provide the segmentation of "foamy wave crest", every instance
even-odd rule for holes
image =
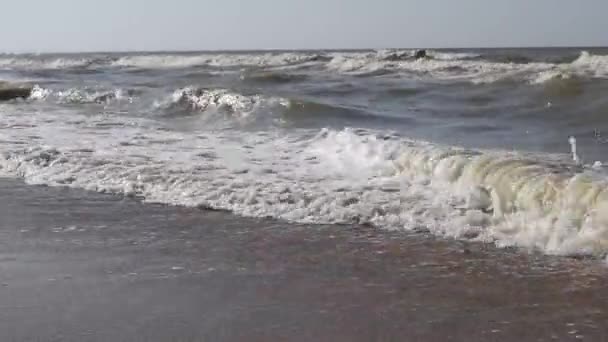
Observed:
[[[158,131],[151,135],[142,135],[140,129],[124,129],[104,141],[82,139],[76,149],[70,142],[72,131],[68,130],[60,137],[44,136],[45,143],[53,142],[52,146],[34,146],[24,149],[16,148],[0,157],[1,172],[6,175],[23,177],[28,183],[71,186],[95,191],[122,194],[139,197],[150,202],[228,210],[247,216],[280,218],[291,221],[315,223],[368,223],[387,228],[399,226],[400,216],[399,182],[391,176],[391,157],[398,146],[372,136],[359,136],[350,132],[339,134],[327,131],[316,136],[300,137],[269,133],[251,134],[207,134],[189,137],[175,133]]]
[[[382,70],[387,70],[394,69],[393,62],[389,62],[385,60],[386,56],[386,51],[380,54],[364,53],[338,53],[334,54],[332,60],[325,66],[330,70],[345,73],[364,74],[373,73]]]
[[[187,87],[175,91],[168,100],[156,103],[156,107],[165,108],[177,106],[189,108],[196,111],[219,110],[227,111],[233,114],[237,114],[240,116],[247,116],[262,106],[267,107],[275,105],[280,105],[287,106],[289,101],[281,98],[267,97],[259,95],[250,95],[248,96],[231,92],[225,89],[207,89],[192,87]]]
[[[549,70],[547,71],[541,72],[536,75],[537,76],[531,77],[530,84],[542,84],[554,81],[565,80],[569,80],[573,78],[573,74],[567,71],[563,70]]]
[[[158,68],[181,68],[195,66],[200,66],[208,64],[212,60],[213,56],[209,55],[185,56],[175,55],[142,55],[138,56],[128,56],[122,57],[112,63],[113,66],[128,67],[135,67],[151,69]]]
[[[375,55],[367,55],[380,60],[390,61],[409,60],[413,60],[417,50],[384,49],[376,51]],[[470,52],[451,52],[428,50],[427,53],[428,57],[435,60],[443,60],[448,61],[465,60],[479,58],[483,55]]]
[[[297,53],[286,53],[274,54],[269,53],[265,54],[212,54],[190,55],[147,55],[125,56],[113,62],[113,66],[145,68],[152,69],[161,68],[181,68],[197,66],[225,67],[252,66],[260,66],[264,67],[279,66],[283,66],[308,62],[315,62],[324,60],[323,56],[315,54]]]
[[[533,84],[542,84],[558,80],[570,80],[574,78],[604,78],[608,77],[608,56],[598,55],[593,55],[585,51],[583,51],[577,59],[571,63],[554,65],[551,69],[531,76],[529,81]]]
[[[494,241],[500,246],[521,246],[540,250],[552,254],[578,254],[603,255],[608,251],[608,179],[605,173],[588,168],[579,168],[566,161],[552,161],[546,156],[527,156],[508,153],[467,151],[460,149],[441,148],[430,145],[424,148],[418,147],[408,148],[399,158],[396,165],[404,176],[414,178],[422,176],[429,179],[431,185],[439,189],[443,187],[461,201],[461,214],[454,216],[452,226],[468,227],[466,235],[478,235],[479,240]],[[453,234],[449,227],[440,229],[449,234]]]
[[[109,131],[93,140],[83,138],[77,130],[62,126],[41,130],[32,124],[6,133],[5,141],[15,141],[15,145],[1,144],[0,171],[7,176],[19,176],[34,184],[61,185],[139,197],[150,202],[228,210],[240,215],[260,217],[273,217],[291,221],[313,223],[368,224],[387,229],[426,230],[438,235],[492,242],[500,246],[520,246],[552,254],[605,256],[608,251],[608,179],[603,171],[575,165],[561,156],[516,154],[498,151],[475,151],[408,140],[383,132],[348,129],[340,131],[325,129],[321,131],[297,130],[290,133],[217,131],[191,135],[163,130],[141,130],[135,120],[129,125]],[[28,137],[35,134],[40,138],[35,144],[23,149],[23,142],[32,143]],[[94,127],[83,121],[98,119],[82,117],[79,124]],[[59,120],[51,125],[66,125]],[[19,117],[20,121],[37,119]],[[80,141],[76,149],[73,141]]]
[[[465,53],[457,53],[429,52],[430,59],[412,60],[410,51],[381,51],[376,53],[336,53],[331,61],[325,65],[328,69],[342,73],[365,75],[369,74],[374,75],[382,72],[399,73],[411,73],[418,77],[445,80],[456,80],[469,81],[476,84],[494,83],[505,80],[523,81],[535,84],[541,84],[558,79],[568,79],[574,76],[581,78],[603,78],[608,77],[608,56],[593,55],[583,51],[578,59],[571,63],[559,64],[535,62],[523,63],[510,63],[492,62],[479,59],[480,55]]]
[[[585,51],[583,51],[577,60],[571,63],[571,66],[577,70],[588,74],[594,77],[608,77],[608,56],[600,55],[593,55]]]
[[[29,100],[49,100],[67,104],[88,104],[92,103],[101,104],[107,104],[116,101],[124,101],[133,102],[134,91],[120,89],[108,90],[89,89],[87,88],[81,89],[77,88],[73,88],[65,90],[56,90],[46,89],[37,85],[33,87]]]
[[[93,62],[93,59],[83,58],[34,58],[22,56],[12,56],[10,57],[0,57],[0,69],[59,69],[82,68],[90,66]]]
[[[410,76],[426,79],[432,79],[466,81],[477,84],[492,83],[508,79],[523,80],[529,79],[530,75],[537,75],[537,73],[553,69],[555,65],[547,63],[530,63],[526,64],[498,63],[479,60],[473,60],[472,54],[469,59],[460,59],[456,56],[445,55],[443,60],[439,58],[421,59],[417,60],[410,58],[386,60],[386,52],[382,54],[368,53],[353,53],[335,54],[334,58],[326,65],[328,69],[342,73],[365,75],[369,74],[373,75],[385,73],[406,73]]]
[[[432,50],[427,53],[434,59],[439,60],[451,61],[460,60],[464,60],[477,59],[482,57],[482,55],[477,53],[459,52],[446,52],[434,51]]]

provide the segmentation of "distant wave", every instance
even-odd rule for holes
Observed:
[[[592,76],[597,77],[608,77],[608,56],[602,55],[593,55],[587,52],[588,51],[583,51],[578,59],[571,63],[571,66]]]
[[[452,61],[457,60],[461,60],[480,59],[483,57],[482,54],[477,53],[463,52],[443,52],[431,50],[428,53],[433,59],[438,60]]]
[[[47,101],[54,101],[61,104],[107,104],[116,101],[123,101],[132,102],[136,92],[133,90],[115,89],[111,90],[104,90],[85,88],[81,89],[77,88],[72,88],[64,90],[54,90],[43,88],[35,85],[29,98],[32,100]]]
[[[290,65],[311,62],[321,62],[325,61],[323,56],[316,54],[299,53],[261,54],[238,54],[212,54],[190,55],[151,55],[129,56],[122,57],[111,64],[115,66],[146,68],[152,69],[159,68],[181,68],[197,66],[226,67],[260,66],[261,67]]]
[[[456,226],[465,226],[476,230],[480,240],[493,241],[502,246],[517,245],[541,250],[551,254],[587,254],[604,255],[608,250],[608,210],[608,181],[603,171],[595,171],[592,167],[578,168],[572,163],[557,160],[553,161],[547,156],[531,156],[494,152],[469,151],[429,145],[425,147],[414,147],[406,149],[398,159],[397,166],[402,174],[412,177],[425,175],[438,185],[447,184],[452,194],[466,200],[464,214],[452,222]],[[490,213],[483,212],[490,209]]]
[[[525,61],[521,60],[517,63],[511,62],[492,62],[485,60],[474,54],[461,55],[455,54],[448,54],[439,58],[433,58],[421,60],[406,59],[402,60],[386,60],[387,51],[380,53],[335,54],[332,60],[326,64],[326,68],[335,72],[364,76],[371,76],[395,73],[405,73],[411,76],[423,79],[438,80],[466,81],[477,84],[493,83],[506,80],[523,81],[539,85],[556,77],[566,77],[570,74],[580,77],[601,78],[608,78],[608,56],[593,55],[583,51],[578,58],[570,63],[559,64]]]
[[[608,56],[600,55],[593,55],[585,51],[582,51],[577,59],[570,63],[553,65],[550,69],[536,73],[530,77],[531,83],[536,84],[541,84],[558,80],[570,80],[574,78],[580,79],[587,78],[608,78]]]
[[[304,121],[317,122],[325,122],[332,119],[336,120],[345,119],[370,118],[375,115],[359,109],[306,100],[258,94],[243,94],[226,89],[218,88],[205,88],[192,86],[178,89],[165,97],[153,99],[136,90],[119,88],[113,89],[80,88],[58,89],[46,88],[35,85],[28,99],[32,101],[41,101],[67,105],[82,104],[80,105],[95,104],[105,105],[114,104],[120,105],[130,104],[137,100],[140,104],[151,103],[161,116],[208,114],[228,114],[231,119],[272,119],[287,123],[291,122],[295,123]]]
[[[161,109],[180,109],[192,112],[223,111],[239,117],[245,117],[262,107],[283,106],[287,105],[288,100],[282,98],[268,97],[260,95],[244,95],[233,92],[226,89],[210,89],[190,87],[178,89],[168,98],[157,102],[155,106]]]
[[[296,123],[306,121],[317,123],[319,118],[324,122],[330,120],[368,118],[373,115],[362,110],[317,102],[256,94],[252,95],[244,95],[225,89],[209,89],[193,87],[185,87],[177,90],[167,98],[155,103],[155,107],[166,113],[184,113],[188,115],[199,113],[223,113],[230,114],[230,118],[268,119],[286,123]]]
[[[180,55],[136,55],[134,56],[128,56],[122,57],[113,62],[112,61],[112,66],[125,67],[135,67],[144,69],[165,68],[180,68],[205,65],[209,64],[214,57],[210,55],[182,56]]]
[[[30,55],[0,55],[0,70],[72,70],[85,72],[113,68],[118,68],[141,72],[148,70],[165,70],[203,67],[215,72],[241,72],[242,79],[247,82],[285,83],[300,80],[301,71],[316,71],[318,76],[324,73],[334,73],[365,77],[374,77],[393,74],[428,80],[459,81],[481,84],[498,82],[509,80],[540,84],[551,79],[550,75],[575,75],[580,78],[608,78],[608,56],[594,55],[584,51],[575,59],[568,58],[562,63],[534,61],[525,56],[512,56],[508,55],[486,56],[474,53],[462,52],[428,51],[429,58],[418,60],[411,58],[413,50],[382,50],[378,51],[346,52],[331,52],[237,53],[166,54],[116,55],[66,55],[62,56]]]
[[[372,76],[388,74],[405,74],[410,77],[432,80],[446,80],[471,82],[477,84],[492,83],[510,79],[526,80],[533,74],[549,70],[556,65],[536,62],[523,64],[492,62],[486,61],[482,55],[474,53],[442,52],[428,51],[429,58],[416,60],[411,58],[386,60],[386,56],[396,53],[407,55],[412,55],[411,51],[402,51],[394,52],[382,51],[375,53],[353,53],[335,54],[333,60],[326,64],[326,68],[334,72],[363,76]]]
[[[412,60],[418,50],[388,49],[384,49],[375,51],[375,57],[379,60],[389,61]],[[437,60],[447,60],[445,61],[461,60],[476,59],[482,57],[482,54],[471,52],[455,52],[431,50],[427,50],[427,55],[431,58]]]
[[[0,69],[11,70],[11,69],[22,70],[56,70],[92,68],[101,67],[110,63],[110,58],[106,57],[92,56],[94,57],[54,57],[42,55],[40,56],[16,55],[0,55]]]

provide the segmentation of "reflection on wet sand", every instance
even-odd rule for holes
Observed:
[[[438,239],[430,236],[378,231],[368,227],[291,225],[276,221],[233,217],[227,213],[141,204],[133,200],[71,190],[27,186],[11,181],[1,181],[3,205],[0,209],[0,329],[7,341],[43,340],[66,341],[501,341],[601,340],[608,332],[608,293],[603,285],[608,281],[608,272],[601,261],[546,257],[515,250],[499,250],[490,246]]]

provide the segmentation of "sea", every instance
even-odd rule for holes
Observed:
[[[427,58],[413,59],[414,49],[367,50],[164,52],[49,54],[0,54],[0,80],[13,84],[28,83],[34,87],[29,97],[0,103],[0,175],[33,185],[56,186],[130,197],[142,202],[225,212],[231,216],[269,219],[289,225],[335,225],[347,230],[354,225],[389,234],[402,231],[429,235],[457,243],[461,241],[562,257],[586,257],[605,262],[608,251],[608,57],[608,48],[532,48],[524,49],[483,49],[427,50]]]

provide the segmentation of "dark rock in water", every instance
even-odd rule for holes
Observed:
[[[415,53],[414,58],[417,59],[421,59],[426,58],[428,57],[426,51],[427,50],[417,50]]]
[[[0,82],[0,101],[7,101],[16,99],[20,98],[24,99],[30,96],[32,91],[32,87],[27,85],[22,85],[6,83]]]

